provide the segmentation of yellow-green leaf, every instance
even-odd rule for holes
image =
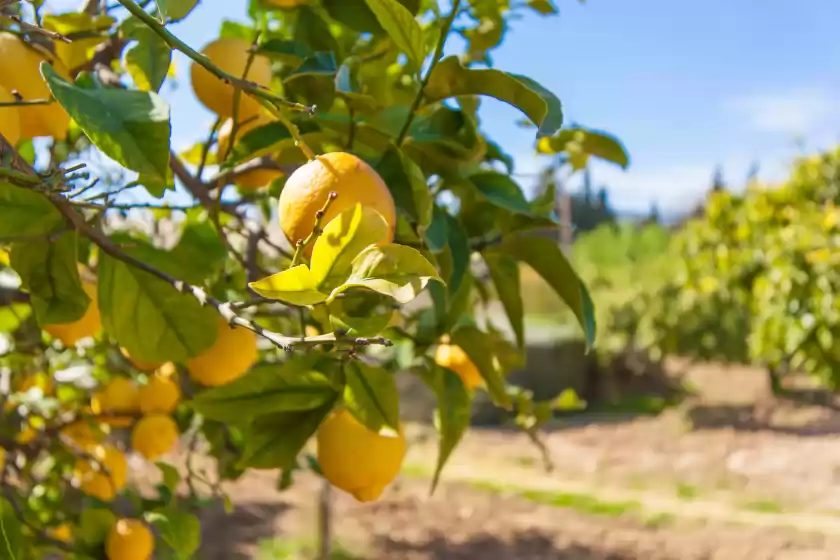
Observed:
[[[3,237],[31,236],[46,235],[56,230],[62,223],[61,215],[45,196],[35,191],[13,185],[0,181],[0,243]]]
[[[629,156],[626,149],[619,139],[614,136],[602,131],[577,127],[571,127],[563,130],[553,136],[540,139],[537,145],[537,152],[545,154],[554,154],[572,151],[570,147],[574,146],[574,153],[586,156],[592,156],[613,163],[625,169],[630,165]]]
[[[260,295],[270,299],[284,301],[296,305],[313,305],[326,301],[327,296],[316,289],[312,273],[306,265],[298,265],[290,269],[280,272],[258,281],[249,283],[249,287]]]
[[[501,370],[503,366],[494,352],[493,338],[472,325],[462,325],[451,334],[451,342],[461,348],[478,369],[485,382],[488,391],[494,403],[505,408],[510,408],[512,404],[511,399],[506,390]]]
[[[352,273],[345,283],[334,290],[330,297],[334,298],[337,294],[351,287],[364,287],[389,296],[404,304],[413,300],[426,286],[430,280],[441,281],[436,268],[415,248],[394,244],[370,247],[361,253],[353,262]]]
[[[415,69],[420,69],[425,58],[426,52],[424,37],[422,30],[412,13],[397,0],[365,0],[375,15],[380,24],[389,34],[399,49],[407,54]]]

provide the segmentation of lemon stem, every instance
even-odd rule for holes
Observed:
[[[303,256],[303,252],[308,245],[315,242],[323,230],[321,226],[323,219],[330,206],[337,197],[337,193],[333,191],[329,193],[327,200],[322,208],[316,212],[314,226],[312,231],[305,239],[297,241],[294,255],[290,267],[292,268],[298,265]]]

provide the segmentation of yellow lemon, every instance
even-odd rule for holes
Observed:
[[[99,442],[102,438],[102,434],[98,430],[93,428],[87,421],[80,419],[68,425],[61,430],[60,434],[70,440],[80,447],[86,448]]]
[[[94,335],[101,329],[101,320],[97,300],[96,288],[95,284],[83,281],[81,286],[90,298],[89,307],[83,316],[78,320],[72,323],[46,325],[42,328],[51,336],[58,339],[67,347],[73,346],[80,340]]]
[[[298,240],[304,240],[313,230],[317,212],[324,207],[331,192],[335,192],[338,196],[331,204],[321,222],[322,227],[344,211],[353,208],[359,203],[380,213],[389,225],[392,239],[396,221],[396,213],[394,200],[385,182],[373,168],[355,155],[342,152],[334,152],[318,156],[290,175],[279,197],[278,205],[280,225],[293,247]],[[313,244],[309,244],[305,251],[306,256],[311,256]]]
[[[145,361],[133,358],[126,349],[121,347],[120,350],[121,353],[126,359],[130,363],[137,369],[144,372],[152,371],[157,369],[163,365],[162,363]]]
[[[72,531],[70,525],[66,523],[63,523],[53,528],[47,534],[52,538],[69,544],[72,540]]]
[[[153,461],[173,448],[178,440],[179,433],[177,425],[171,417],[161,414],[152,414],[141,419],[133,428],[131,441],[133,449],[149,460]]]
[[[275,180],[283,176],[282,172],[278,170],[258,169],[243,174],[236,177],[236,184],[244,189],[253,190],[268,186]],[[229,141],[233,126],[233,119],[227,119],[220,129],[218,138],[217,161],[223,161],[231,148],[229,146]],[[271,122],[271,118],[261,111],[258,116],[245,122],[238,127],[237,132],[236,139],[241,139],[244,134],[253,129]]]
[[[139,412],[139,389],[133,381],[127,378],[115,378],[102,389],[92,396],[91,405],[94,414],[104,414],[118,416],[114,418],[108,418],[106,422],[115,426],[127,426],[132,424],[132,417],[119,417],[120,413],[131,414]]]
[[[484,382],[478,369],[465,352],[458,346],[443,342],[437,346],[434,359],[436,363],[441,366],[449,369],[458,374],[467,388],[472,390],[478,387]]]
[[[68,80],[70,75],[63,63],[42,47],[27,44],[17,35],[6,32],[0,32],[0,86],[10,93],[17,92],[23,100],[42,100],[51,98],[50,92],[40,73],[40,63],[45,61],[51,64],[56,73]],[[24,139],[45,136],[51,136],[58,140],[62,140],[66,138],[70,117],[58,102],[48,104],[23,106],[17,108],[20,121],[20,137]]]
[[[177,406],[181,397],[181,392],[177,383],[170,377],[157,374],[151,377],[147,385],[140,387],[138,398],[140,411],[144,414],[160,413],[167,414],[173,411]]]
[[[108,560],[149,560],[152,556],[154,549],[154,539],[152,533],[140,520],[123,518],[117,521],[106,536],[105,551]]]
[[[245,374],[250,367],[256,362],[258,356],[256,335],[251,331],[241,327],[232,328],[220,317],[218,325],[218,335],[214,344],[202,354],[188,361],[186,366],[191,378],[205,386],[217,386],[225,384]]]
[[[106,33],[115,21],[111,16],[95,16],[82,12],[72,12],[56,15],[47,15],[43,17],[42,24],[45,29],[67,35],[67,34],[83,32],[102,33],[100,36],[96,36],[74,39],[69,43],[62,41],[54,41],[56,55],[66,68],[72,71],[86,64],[90,59],[96,46],[108,40]]]
[[[92,457],[78,458],[75,467],[75,477],[78,481],[81,489],[85,494],[95,497],[103,501],[111,501],[120,490],[125,487],[127,472],[127,463],[125,457],[121,451],[109,443],[90,447],[88,451]]]
[[[250,81],[267,87],[271,80],[271,63],[265,56],[255,55],[246,76],[244,75],[249,56],[250,43],[240,38],[225,37],[217,39],[206,45],[201,52],[223,71],[237,78],[245,78]],[[191,69],[191,80],[194,93],[202,104],[222,118],[233,118],[235,88],[216,77],[199,64],[193,62]],[[257,101],[242,92],[238,108],[238,121],[243,122],[257,115],[261,107]]]
[[[398,436],[389,437],[375,433],[356,420],[349,411],[343,410],[331,413],[317,431],[317,459],[325,478],[333,485],[349,493],[362,502],[372,501],[378,498],[386,487],[399,473],[407,449],[402,427]]]
[[[19,112],[19,108],[14,106],[8,106],[4,107],[0,107],[0,132],[12,146],[15,146],[19,140],[21,135]],[[5,103],[10,103],[16,101],[9,91],[0,86],[0,102]]]

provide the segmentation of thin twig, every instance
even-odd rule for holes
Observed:
[[[21,100],[9,101],[4,101],[0,102],[0,108],[5,107],[23,106],[36,105],[44,105],[51,104],[55,101],[52,98],[48,99]]]
[[[322,232],[321,224],[325,215],[333,201],[338,197],[337,193],[333,191],[329,193],[327,200],[322,208],[317,211],[315,215],[315,223],[312,231],[304,240],[297,240],[295,252],[290,267],[294,267],[298,265],[303,256],[305,248],[310,244],[315,242]]]
[[[212,127],[209,136],[203,145],[199,162],[196,172],[195,177],[200,181],[204,172],[207,162],[210,150],[217,137],[218,132],[222,122],[221,118],[217,118]]]
[[[0,18],[6,18],[16,23],[21,29],[23,31],[27,33],[43,35],[57,41],[61,41],[67,43],[73,42],[63,34],[52,31],[50,31],[36,25],[31,24],[24,21],[17,15],[4,15],[0,15]]]

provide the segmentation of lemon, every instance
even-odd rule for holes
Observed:
[[[157,374],[151,377],[147,385],[140,387],[138,397],[140,411],[144,414],[160,413],[167,414],[173,411],[177,406],[181,397],[181,392],[177,383],[170,377]]]
[[[201,52],[223,71],[237,78],[244,78],[263,86],[269,86],[271,79],[271,63],[265,56],[255,55],[246,76],[244,74],[249,57],[250,42],[237,38],[226,37],[214,40],[205,46]],[[235,88],[219,79],[200,65],[194,62],[191,67],[191,80],[194,93],[202,104],[222,118],[233,117]],[[258,115],[261,107],[257,101],[241,92],[238,109],[238,121],[243,122]]]
[[[43,47],[27,44],[17,35],[6,32],[0,32],[0,86],[10,93],[16,91],[23,100],[42,100],[51,98],[50,92],[40,73],[40,63],[47,60],[61,77],[69,80],[69,73],[64,65]],[[58,102],[17,107],[20,124],[20,138],[25,139],[46,136],[51,136],[58,140],[62,140],[66,138],[70,117]]]
[[[139,389],[133,381],[127,378],[115,378],[102,389],[92,396],[91,407],[94,414],[104,414],[118,416],[114,418],[107,418],[106,422],[115,426],[129,426],[132,422],[132,417],[119,417],[121,413],[132,414],[139,411]]]
[[[317,459],[325,478],[333,485],[349,493],[362,503],[377,499],[399,473],[406,451],[406,444],[402,428],[398,436],[389,437],[375,433],[356,420],[347,409],[331,413],[317,430]]]
[[[297,241],[305,239],[313,230],[317,212],[323,208],[331,192],[335,192],[338,196],[330,205],[321,222],[322,227],[344,211],[353,208],[359,203],[380,213],[389,225],[392,240],[396,221],[396,212],[394,200],[386,184],[373,168],[355,155],[343,152],[334,152],[318,156],[292,173],[285,184],[278,201],[278,215],[282,229],[293,247]],[[309,244],[305,250],[306,256],[311,256],[313,244]]]
[[[434,357],[436,363],[441,366],[449,369],[458,374],[467,388],[472,390],[478,387],[484,382],[478,369],[461,347],[443,341],[437,348]]]
[[[105,550],[108,560],[149,560],[152,556],[154,549],[154,539],[150,530],[140,520],[123,518],[118,520],[111,529],[106,537]]]
[[[216,341],[207,351],[187,362],[186,366],[191,378],[205,386],[217,386],[225,384],[245,374],[257,359],[257,343],[256,336],[253,332],[241,327],[230,327],[227,322],[220,318],[218,324],[218,335]]]
[[[275,180],[283,176],[282,172],[278,170],[258,169],[236,176],[236,185],[247,190],[253,190],[268,186]],[[217,161],[223,161],[230,151],[229,141],[233,126],[233,120],[228,118],[219,130],[217,156]],[[261,111],[258,116],[240,125],[237,130],[235,140],[241,139],[244,134],[253,129],[262,126],[271,122],[271,118]]]
[[[86,494],[97,498],[103,501],[111,501],[120,490],[125,487],[127,472],[127,463],[125,457],[121,451],[112,445],[108,444],[90,446],[87,450],[92,457],[80,457],[76,462],[75,469],[75,476],[82,491]],[[103,468],[107,469],[107,474]]]
[[[101,433],[95,429],[85,420],[78,420],[61,429],[61,435],[83,448],[86,448],[99,442],[102,438]]]
[[[158,362],[153,362],[136,359],[132,357],[126,349],[121,347],[120,351],[124,358],[131,363],[134,367],[140,371],[146,372],[155,370],[161,367],[162,363]]]
[[[14,106],[8,106],[4,107],[0,107],[0,132],[12,146],[15,146],[19,140],[21,135],[19,112],[19,108]],[[10,103],[16,100],[6,88],[0,87],[0,102],[5,103]]]
[[[93,283],[82,281],[82,287],[90,299],[89,307],[83,316],[75,322],[62,324],[46,325],[42,328],[51,336],[61,341],[64,346],[69,347],[73,346],[80,340],[94,335],[101,329],[101,320],[97,300],[96,286]]]
[[[69,543],[72,541],[72,531],[70,525],[66,523],[63,523],[53,528],[47,534],[52,538],[62,542]]]
[[[161,414],[152,414],[141,419],[134,427],[132,433],[132,448],[148,460],[153,461],[173,448],[178,440],[179,433],[177,425],[171,417]]]

